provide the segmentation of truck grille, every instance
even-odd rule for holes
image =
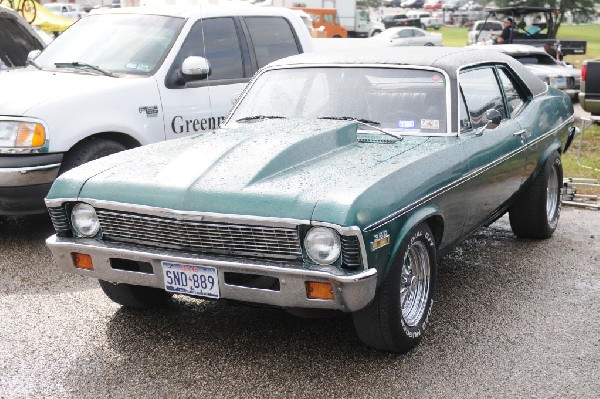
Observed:
[[[179,220],[174,218],[101,209],[96,209],[102,227],[103,239],[119,242],[131,242],[154,247],[164,247],[194,252],[256,257],[265,258],[298,260],[302,258],[299,235],[296,228],[287,228],[208,222],[192,220]]]

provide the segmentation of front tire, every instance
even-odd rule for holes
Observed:
[[[561,209],[561,189],[563,177],[563,172],[561,160],[558,153],[554,152],[546,161],[542,169],[529,188],[509,210],[509,218],[511,227],[514,234],[519,237],[524,238],[543,239],[551,237],[557,226]]]
[[[150,308],[160,306],[166,304],[168,300],[172,297],[172,294],[161,289],[150,287],[133,285],[121,283],[113,283],[102,280],[98,280],[103,291],[109,299],[125,307],[138,308]]]
[[[404,353],[417,346],[426,330],[433,300],[437,271],[436,247],[431,230],[426,224],[420,224],[411,231],[403,241],[397,256],[387,277],[378,289],[373,302],[365,308],[353,313],[354,326],[360,339],[367,345],[376,349]]]
[[[93,139],[82,142],[73,147],[66,155],[63,161],[60,172],[61,174],[75,167],[99,158],[119,152],[127,149],[127,147],[116,140],[108,139]]]

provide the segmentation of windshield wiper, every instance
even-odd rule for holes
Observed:
[[[106,76],[114,77],[118,76],[97,66],[92,65],[90,64],[78,62],[74,61],[76,62],[70,62],[54,63],[55,67],[59,68],[64,67],[87,68],[91,69],[102,74]]]
[[[402,140],[403,138],[392,133],[379,127],[380,123],[366,119],[361,119],[353,117],[345,116],[326,116],[324,117],[319,117],[318,119],[341,120],[355,121],[362,125],[369,127],[399,140]]]
[[[238,119],[236,122],[249,121],[253,120],[272,119],[286,119],[286,117],[280,116],[279,116],[257,115],[255,116],[251,116]]]

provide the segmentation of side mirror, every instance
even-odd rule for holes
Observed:
[[[41,50],[34,50],[29,52],[27,57],[27,61],[34,60],[38,57],[41,52]]]
[[[485,112],[486,123],[485,128],[486,129],[494,129],[498,127],[501,122],[502,118],[500,112],[495,109],[491,109]]]
[[[207,78],[211,73],[210,63],[206,58],[197,56],[190,56],[185,59],[182,64],[180,75],[181,79],[185,82],[196,80],[202,80]]]

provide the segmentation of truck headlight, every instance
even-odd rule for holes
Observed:
[[[90,205],[85,203],[78,203],[73,207],[71,215],[71,222],[74,229],[80,236],[87,237],[94,237],[100,231],[100,223],[94,208]]]
[[[307,234],[304,241],[306,251],[309,258],[318,264],[325,265],[329,265],[335,262],[341,254],[341,244],[339,234],[333,229],[325,227],[313,227]]]
[[[42,124],[34,122],[10,121],[0,121],[0,147],[25,148],[36,147],[40,147],[44,145],[46,141],[46,135],[44,126]]]

